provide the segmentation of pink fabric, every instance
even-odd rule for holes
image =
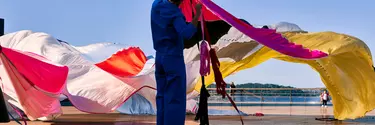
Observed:
[[[59,66],[48,63],[48,60],[39,60],[40,56],[34,57],[36,55],[28,53],[14,50],[8,48],[2,47],[2,52],[0,55],[1,62],[0,65],[0,73],[2,88],[5,93],[15,99],[7,99],[5,100],[23,110],[30,120],[35,120],[38,118],[49,116],[53,114],[61,114],[60,103],[57,97],[61,94],[59,92],[65,85],[65,81],[67,77],[68,69],[66,66]]]
[[[180,10],[181,9],[183,14],[185,15],[186,19],[187,22],[191,22],[193,18],[193,14],[195,15],[196,11],[195,13],[195,6],[198,2],[199,4],[199,0],[183,0],[183,1],[180,6]],[[202,14],[205,18],[205,21],[213,21],[222,20],[217,16],[212,13],[213,12],[208,11],[208,9],[206,7],[202,6]]]
[[[210,74],[210,61],[209,46],[207,42],[208,41],[203,41],[201,42],[200,55],[200,72],[201,76],[206,76]]]
[[[328,54],[318,50],[312,50],[306,49],[301,45],[297,45],[288,41],[287,39],[283,38],[281,34],[277,33],[276,32],[275,30],[267,29],[259,29],[247,24],[244,22],[238,19],[217,5],[210,0],[200,0],[203,5],[213,13],[217,16],[243,33],[248,36],[262,44],[270,48],[286,55],[287,55],[298,58],[309,59],[313,59],[320,58],[328,56]]]
[[[67,66],[58,66],[54,64],[47,62],[47,59],[39,55],[29,52],[23,52],[16,50],[14,50],[3,47],[2,51],[7,57],[12,64],[16,67],[17,71],[21,73],[30,83],[30,84],[34,85],[42,90],[46,92],[57,94],[61,93],[66,80],[67,79],[68,71],[69,70]],[[44,76],[46,77],[41,77]]]

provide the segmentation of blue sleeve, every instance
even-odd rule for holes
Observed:
[[[184,16],[181,11],[177,6],[172,4],[169,2],[159,2],[159,3],[156,8],[157,12],[161,15],[158,15],[161,17],[156,17],[153,19],[158,20],[158,25],[161,27],[166,28],[168,25],[173,24],[173,26],[180,36],[181,36],[185,39],[189,39],[194,35],[197,30],[195,26],[192,24],[191,23],[187,24],[185,19]]]
[[[185,39],[189,39],[196,33],[197,29],[192,23],[189,23],[187,24],[184,17],[180,16],[177,16],[173,21],[173,25],[175,29],[179,34],[181,36]]]

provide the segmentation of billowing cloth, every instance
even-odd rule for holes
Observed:
[[[152,70],[154,63],[154,58],[151,56],[147,57],[147,61],[143,64],[138,62],[143,62],[145,56],[141,50],[137,47],[129,47],[125,45],[121,44],[113,43],[98,43],[80,47],[71,46],[87,60],[97,63],[95,64],[100,68],[104,68],[98,64],[106,63],[106,67],[118,67],[116,68],[105,68],[107,72],[119,76],[122,74],[128,74],[127,78],[128,77],[139,77],[137,82],[131,84],[142,84],[143,81],[149,83],[139,88],[145,88],[147,89],[140,89],[135,93],[129,97],[125,103],[120,106],[117,110],[118,111],[128,114],[128,113],[137,114],[153,114],[156,112],[155,99],[156,91],[151,91],[156,89],[155,81]],[[70,48],[71,45],[67,44],[63,44]],[[153,107],[151,108],[139,108],[141,107]],[[142,69],[140,72],[138,69]],[[116,72],[111,72],[114,70]],[[138,74],[135,73],[139,72]]]
[[[30,31],[18,31],[20,32],[11,33],[0,37],[0,44],[5,47],[21,50],[25,52],[31,52],[42,56],[50,60],[54,64],[63,65],[69,67],[67,83],[62,92],[72,103],[79,110],[92,113],[105,113],[114,111],[118,107],[120,106],[135,93],[139,93],[149,100],[151,100],[155,98],[153,91],[144,91],[148,89],[141,90],[141,88],[156,88],[154,76],[152,73],[146,74],[148,75],[123,77],[117,76],[106,71],[95,65],[96,62],[92,61],[85,52],[89,53],[90,50],[86,48],[81,48],[70,45],[65,42],[61,42],[47,34],[43,33],[34,33]],[[8,100],[16,100],[22,96],[12,95],[12,91],[4,91],[5,94],[11,98]],[[138,48],[126,48],[121,51],[129,51],[131,52],[142,51]],[[44,99],[35,94],[28,94],[29,98]],[[18,101],[12,104],[24,111],[24,110]],[[121,56],[121,60],[126,57],[133,58],[132,54]],[[140,65],[132,65],[127,68],[138,68]],[[11,84],[11,82],[2,80],[5,85]],[[150,101],[153,105],[154,106],[156,102]],[[49,77],[54,78],[53,76],[44,76],[47,78]],[[80,49],[86,50],[82,53]],[[52,88],[58,90],[56,86]],[[58,100],[59,95],[55,95]],[[60,103],[57,99],[55,103]],[[60,83],[52,83],[58,85]],[[136,60],[142,60],[142,58]],[[47,101],[51,100],[45,99]],[[115,58],[116,56],[111,57]]]
[[[309,64],[312,68],[320,73],[323,81],[332,95],[333,103],[338,105],[334,105],[334,113],[336,118],[341,119],[352,119],[360,117],[375,107],[374,100],[371,100],[371,96],[374,89],[374,72],[370,72],[369,70],[373,64],[370,52],[367,46],[361,40],[347,35],[330,32],[324,32],[313,34],[308,34],[286,33],[282,36],[275,32],[275,28],[267,29],[261,29],[253,27],[238,19],[214,3],[210,0],[199,0],[211,12],[234,27],[241,32],[253,39],[253,40],[266,46],[252,54],[249,52],[235,52],[242,55],[233,56],[232,59],[237,59],[235,62],[231,61],[223,61],[221,69],[223,73],[224,77],[241,70],[252,67],[271,58],[275,58],[286,61]],[[195,5],[198,0],[190,0],[195,2],[184,4],[182,8],[188,8]],[[185,9],[185,17],[191,17],[190,13],[194,14],[191,9]],[[206,79],[209,83],[213,83],[211,74],[211,79]],[[198,83],[195,90],[198,91],[200,87]],[[219,20],[211,15],[210,19]],[[254,45],[252,49],[260,49]],[[226,55],[229,51],[224,49]],[[251,45],[247,43],[248,47]],[[345,91],[347,88],[349,92]],[[237,51],[239,49],[233,49]],[[235,47],[240,47],[232,45]]]
[[[206,8],[210,11],[205,13],[207,13],[211,12],[221,19],[225,21],[229,24],[236,28],[248,36],[260,43],[279,52],[293,57],[305,59],[314,59],[326,57],[327,55],[325,52],[317,50],[312,50],[304,48],[302,45],[298,45],[294,43],[289,41],[281,36],[281,35],[277,33],[272,29],[268,29],[256,28],[238,19],[217,5],[210,0],[200,0],[200,2],[205,6],[202,8]],[[193,2],[190,6],[194,6],[197,2]],[[188,4],[184,4],[184,6],[189,6]],[[188,17],[191,15],[186,15],[184,16]],[[180,7],[183,8],[189,8],[187,7]],[[186,14],[190,12],[185,12],[185,14]]]
[[[102,70],[97,64],[111,60],[133,61],[138,62],[142,61],[144,58],[143,52],[138,47],[130,47],[119,44],[107,43],[100,43],[79,47],[74,46],[60,40],[57,40],[50,35],[45,33],[26,31],[17,31],[19,32],[10,33],[0,37],[0,44],[9,48],[21,50],[25,52],[32,52],[51,60],[55,64],[65,65],[69,67],[68,78],[66,88],[64,91],[65,96],[59,96],[61,100],[68,98],[76,108],[82,111],[92,113],[104,113],[111,112],[121,106],[120,111],[124,111],[124,113],[143,114],[154,114],[156,111],[156,103],[155,99],[156,95],[156,83],[154,73],[154,58],[148,55],[148,59],[144,64],[128,62],[121,62],[121,64],[126,63],[131,66],[120,70],[114,69],[121,74],[126,74],[133,73],[126,77],[120,77],[113,74],[114,72]],[[194,73],[199,74],[199,68],[189,68],[187,72],[188,90],[194,89],[193,81],[196,79]],[[116,65],[120,63],[106,63],[108,67],[124,67]],[[195,92],[186,96],[190,99],[199,94]],[[43,120],[50,120],[56,116],[51,113],[51,117],[43,118]],[[10,100],[14,100],[18,96],[10,96]],[[152,107],[147,110],[139,107]],[[190,112],[194,109],[187,108],[186,110]],[[199,62],[198,64],[188,65],[190,66],[199,66]],[[143,66],[141,71],[137,69]],[[139,71],[137,75],[133,71]],[[13,104],[18,108],[17,104]],[[12,115],[17,117],[17,114]],[[139,98],[141,96],[144,98]]]
[[[217,49],[217,55],[221,63],[220,69],[224,77],[228,76],[245,69],[251,68],[273,58],[290,62],[301,63],[308,64],[321,75],[322,80],[332,97],[332,102],[334,106],[334,114],[337,119],[354,119],[365,115],[366,112],[374,109],[374,101],[372,100],[374,77],[373,62],[371,58],[371,52],[365,43],[359,39],[348,35],[330,32],[307,33],[294,24],[283,22],[273,25],[269,25],[270,28],[276,30],[289,40],[305,46],[310,49],[315,49],[328,52],[329,56],[325,58],[314,60],[306,60],[292,57],[282,54],[260,44],[236,29],[232,28],[212,47]],[[195,46],[184,50],[185,61],[187,73],[187,86],[188,98],[196,97],[199,93],[201,87],[199,70],[199,50]],[[213,83],[214,79],[213,73],[204,80],[207,86]]]
[[[58,99],[58,95],[62,93],[62,91],[65,86],[66,81],[68,73],[68,67],[54,64],[49,60],[38,55],[33,53],[27,52],[11,49],[5,47],[1,47],[1,52],[0,56],[1,62],[0,66],[1,88],[6,95],[5,100],[21,109],[31,120],[35,120],[39,118],[48,117],[53,117],[61,115],[60,103]]]
[[[245,69],[251,68],[263,62],[273,58],[290,62],[308,64],[319,73],[331,96],[334,107],[334,114],[337,119],[352,119],[364,116],[366,112],[374,109],[374,100],[372,99],[374,87],[375,75],[370,51],[366,44],[359,39],[348,35],[330,32],[307,33],[294,24],[282,22],[275,25],[269,25],[269,27],[281,33],[287,39],[302,45],[309,49],[317,49],[328,53],[328,57],[312,60],[307,60],[298,58],[294,58],[280,53],[258,43],[235,28],[231,28],[212,48],[216,48],[218,57],[221,63],[220,70],[225,78],[228,76]],[[78,109],[85,111],[99,113],[107,112],[111,111],[122,104],[125,100],[136,93],[147,99],[151,103],[138,103],[143,104],[147,107],[153,106],[155,111],[155,91],[139,88],[156,88],[155,75],[154,77],[155,68],[152,60],[148,60],[141,72],[134,77],[125,78],[117,77],[95,66],[95,62],[102,62],[102,60],[92,61],[88,51],[92,47],[87,48],[75,47],[63,42],[59,42],[48,34],[42,33],[34,33],[30,31],[20,31],[0,37],[0,44],[3,46],[24,51],[32,52],[43,56],[55,63],[68,66],[70,70],[68,75],[67,92],[78,99],[85,99],[81,102],[77,102],[75,98],[71,100]],[[186,71],[186,81],[187,101],[198,96],[201,87],[199,70],[200,64],[199,51],[196,46],[184,50],[184,54]],[[213,73],[205,78],[206,85],[212,84],[214,79]],[[197,107],[192,103],[188,107]],[[87,106],[90,103],[97,107]],[[18,96],[14,96],[10,98],[13,100]],[[7,97],[9,93],[5,93]],[[131,101],[139,101],[135,99]],[[111,50],[115,52],[118,50]]]
[[[135,47],[130,47],[132,48],[124,49],[114,54],[109,58],[102,62],[96,64],[96,66],[97,66],[106,71],[114,75],[121,77],[127,77],[136,76],[143,68],[147,60],[146,61],[146,57],[143,52],[144,51],[141,51]]]
[[[197,32],[189,39],[185,39],[184,46],[185,49],[190,48],[197,44],[198,43],[203,39],[209,42],[211,45],[216,43],[223,35],[225,35],[232,26],[225,22],[225,21],[219,20],[221,21],[205,22],[204,25],[206,26],[206,30],[204,31],[208,36],[209,34],[210,42],[208,39],[208,37],[203,38],[202,35],[202,28],[197,28]],[[198,26],[201,25],[201,22],[198,22]]]
[[[121,113],[128,114],[135,114],[139,115],[141,114],[145,115],[149,114],[156,115],[156,106],[155,101],[156,91],[152,91],[151,91],[148,89],[142,89],[132,96],[122,105],[118,108],[116,110]],[[143,68],[137,75],[138,76],[140,76],[150,74],[154,74],[154,67],[155,61],[153,56],[148,56],[148,59],[145,64]],[[150,79],[154,79],[155,78],[151,75]],[[155,81],[152,83],[156,85]],[[154,90],[156,89],[156,87],[152,87],[155,88]],[[187,108],[187,110],[189,109],[191,108]]]
[[[373,110],[375,106],[375,100],[371,97],[374,93],[375,87],[374,83],[375,81],[375,74],[372,67],[373,63],[370,50],[364,42],[359,39],[348,35],[331,32],[305,33],[306,32],[284,32],[282,33],[285,38],[298,44],[300,44],[310,49],[315,49],[328,52],[329,56],[325,58],[310,60],[296,58],[285,55],[259,44],[233,27],[228,33],[229,34],[223,36],[214,47],[218,48],[217,54],[222,63],[220,68],[224,78],[236,72],[256,66],[272,58],[290,62],[307,64],[320,74],[323,82],[327,88],[332,98],[332,102],[334,106],[334,117],[341,120],[348,119],[353,119],[364,116],[366,112]],[[204,79],[207,86],[214,81],[214,76],[211,74]],[[194,91],[199,91],[201,87],[200,79],[198,80]]]

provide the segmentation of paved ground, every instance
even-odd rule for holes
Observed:
[[[324,110],[319,107],[304,106],[298,107],[279,107],[281,106],[275,107],[270,106],[266,107],[240,107],[240,109],[246,113],[251,114],[257,112],[261,112],[266,115],[262,117],[251,116],[247,116],[243,117],[245,125],[272,125],[276,124],[281,125],[308,125],[312,124],[314,125],[318,124],[325,125],[360,125],[375,124],[375,112],[369,112],[367,117],[356,120],[338,121],[323,121],[315,120],[315,118],[330,117],[332,118],[332,108],[328,108]],[[78,111],[72,107],[64,107],[63,110],[65,114],[57,119],[50,122],[46,122],[36,121],[28,122],[28,125],[155,125],[155,116],[124,115],[118,113],[100,114],[91,114],[83,113]],[[210,116],[210,125],[240,125],[239,116]],[[200,124],[193,120],[194,116],[192,115],[187,115],[186,125],[198,125]],[[232,107],[210,107],[208,108],[221,109],[232,109]],[[16,125],[16,122],[12,121],[11,123],[3,124],[6,125]]]

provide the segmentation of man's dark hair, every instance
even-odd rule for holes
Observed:
[[[180,5],[181,4],[183,0],[169,0],[172,2],[178,5]]]
[[[261,28],[265,29],[269,29],[270,28],[266,25],[265,25]]]

